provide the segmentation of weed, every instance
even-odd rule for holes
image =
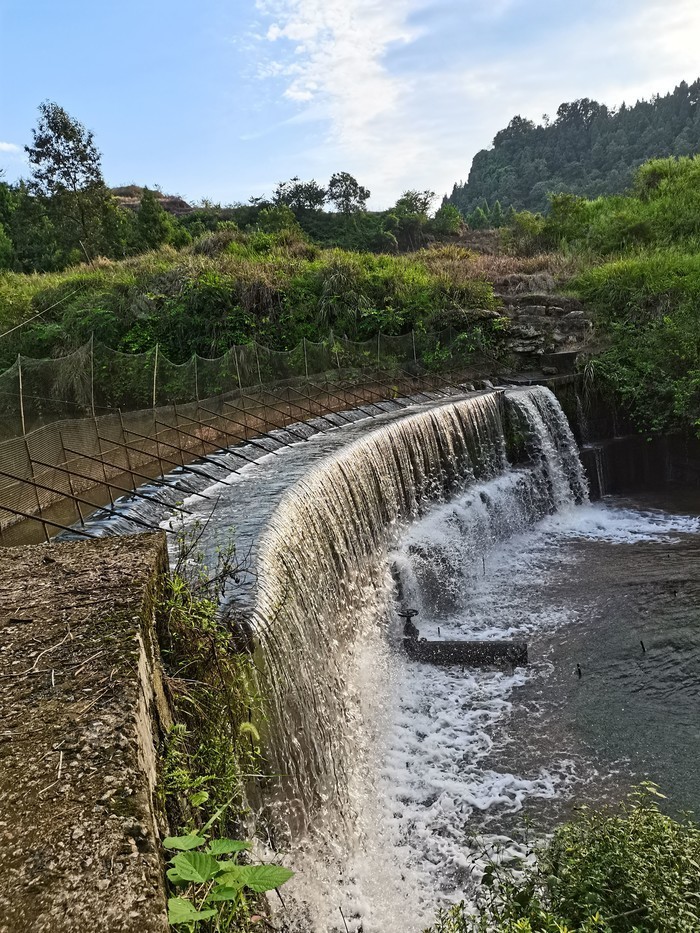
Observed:
[[[503,933],[655,933],[659,931],[691,933],[700,929],[700,826],[688,820],[676,821],[660,812],[657,801],[662,796],[654,784],[646,781],[618,808],[597,811],[582,807],[575,820],[558,828],[550,842],[535,850],[537,858],[534,867],[522,864],[502,866],[494,857],[486,865],[475,911],[463,903],[441,913],[435,925],[425,933],[484,933],[493,929]],[[520,878],[513,874],[513,867],[520,869]]]

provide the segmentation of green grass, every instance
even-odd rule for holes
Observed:
[[[357,340],[369,339],[378,333],[400,334],[431,327],[431,318],[439,311],[494,307],[493,291],[478,261],[467,251],[448,247],[414,254],[394,255],[352,253],[337,249],[322,250],[290,231],[273,234],[220,230],[203,238],[180,252],[169,247],[119,262],[100,260],[93,266],[80,266],[61,273],[25,275],[11,272],[0,275],[0,331],[6,331],[24,321],[30,322],[1,342],[0,365],[8,366],[19,353],[36,357],[59,356],[86,342],[93,334],[96,340],[125,352],[144,352],[159,344],[163,353],[174,362],[184,362],[194,353],[209,357],[219,356],[231,346],[256,340],[274,349],[292,349],[303,337],[317,341],[333,332]]]

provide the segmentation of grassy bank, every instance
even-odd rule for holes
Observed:
[[[209,357],[219,356],[231,346],[255,340],[274,349],[291,349],[304,337],[316,341],[332,332],[360,341],[382,333],[398,334],[439,325],[440,311],[494,307],[493,291],[481,263],[465,250],[450,247],[401,256],[322,250],[287,232],[275,235],[226,230],[203,237],[193,247],[178,251],[168,248],[119,262],[104,260],[58,273],[31,275],[8,273],[0,275],[0,330],[6,331],[26,320],[30,322],[2,340],[1,362],[7,365],[19,353],[39,357],[57,356],[77,347],[94,335],[94,339],[124,352],[144,352],[159,343],[167,358],[180,363],[195,353]]]
[[[399,255],[322,250],[294,232],[244,234],[237,230],[225,229],[206,235],[191,246],[178,251],[170,247],[119,262],[101,260],[57,273],[27,275],[14,273],[0,274],[0,333],[27,322],[0,343],[0,365],[9,366],[18,353],[39,358],[63,355],[94,337],[96,341],[125,352],[144,352],[159,344],[164,355],[179,364],[195,353],[205,357],[218,357],[233,345],[256,341],[275,350],[293,349],[303,337],[316,342],[333,332],[357,341],[373,338],[379,332],[395,336],[415,330],[435,330],[448,324],[467,333],[473,322],[455,312],[497,307],[492,282],[505,274],[547,270],[553,261],[549,256],[507,257],[483,256],[453,245]]]
[[[652,160],[638,169],[633,190],[627,195],[588,200],[568,194],[553,196],[548,215],[518,214],[509,233],[511,247],[524,254],[545,249],[576,258],[583,269],[572,282],[573,291],[595,310],[601,349],[588,368],[600,391],[628,411],[641,432],[651,435],[672,431],[700,434],[700,157]]]

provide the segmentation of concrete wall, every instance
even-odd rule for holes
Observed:
[[[157,748],[161,731],[169,725],[154,630],[154,607],[168,564],[163,534],[0,550],[0,915],[0,933],[76,933],[159,932],[167,930],[160,837],[166,822],[157,798]]]

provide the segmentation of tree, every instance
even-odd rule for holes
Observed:
[[[286,230],[296,230],[301,232],[294,214],[290,207],[283,203],[263,208],[258,215],[258,226],[261,231],[265,233],[279,233]]]
[[[499,228],[505,225],[505,216],[500,201],[496,200],[490,212],[490,225],[494,228]]]
[[[436,195],[434,191],[427,190],[421,191],[411,189],[403,192],[402,196],[398,200],[394,210],[398,215],[405,214],[418,214],[427,216],[435,199]]]
[[[171,239],[174,225],[172,219],[162,206],[156,192],[144,187],[136,222],[136,239],[138,250],[149,250],[156,249]]]
[[[485,229],[489,227],[489,216],[482,206],[478,206],[468,217],[469,226],[473,229]]]
[[[459,233],[463,223],[461,215],[457,208],[452,204],[448,203],[444,203],[437,211],[433,220],[433,226],[436,233],[443,235],[453,235]]]
[[[24,147],[33,168],[31,188],[36,192],[47,197],[67,191],[79,193],[104,184],[101,168],[101,155],[94,143],[94,135],[56,103],[46,101],[39,106],[40,117],[38,125],[33,131],[33,145]]]
[[[5,226],[14,244],[16,260],[20,269],[25,272],[42,272],[58,270],[65,265],[56,230],[47,210],[45,200],[32,194],[25,182],[20,182],[11,192],[12,197],[11,212]]]
[[[395,233],[399,248],[403,250],[415,250],[421,248],[425,242],[425,230],[428,224],[428,212],[435,198],[435,193],[429,190],[421,191],[411,189],[403,192],[392,210],[392,216],[397,217],[398,223]]]
[[[567,124],[583,128],[588,128],[598,116],[607,117],[608,111],[606,107],[593,100],[587,98],[583,98],[569,103],[562,103],[557,110],[557,117],[556,124],[563,125]]]
[[[46,101],[39,106],[39,122],[32,132],[33,144],[25,147],[31,167],[29,191],[44,202],[58,236],[62,250],[67,255],[78,250],[92,256],[104,250],[103,231],[103,213],[111,198],[103,179],[100,153],[95,145],[93,134],[55,102]]]
[[[10,270],[13,266],[14,260],[14,247],[12,241],[0,222],[0,271]]]
[[[511,120],[507,127],[503,130],[499,131],[494,138],[494,147],[498,147],[507,142],[520,139],[534,132],[535,128],[534,122],[519,115],[515,115]]]
[[[328,198],[341,213],[348,214],[366,210],[367,201],[371,194],[368,189],[360,185],[354,177],[345,171],[333,175],[330,180],[327,191]]]
[[[314,180],[303,182],[296,176],[286,182],[280,182],[275,189],[273,200],[275,204],[283,204],[295,211],[314,210],[321,210],[326,202],[327,194],[326,190]]]

